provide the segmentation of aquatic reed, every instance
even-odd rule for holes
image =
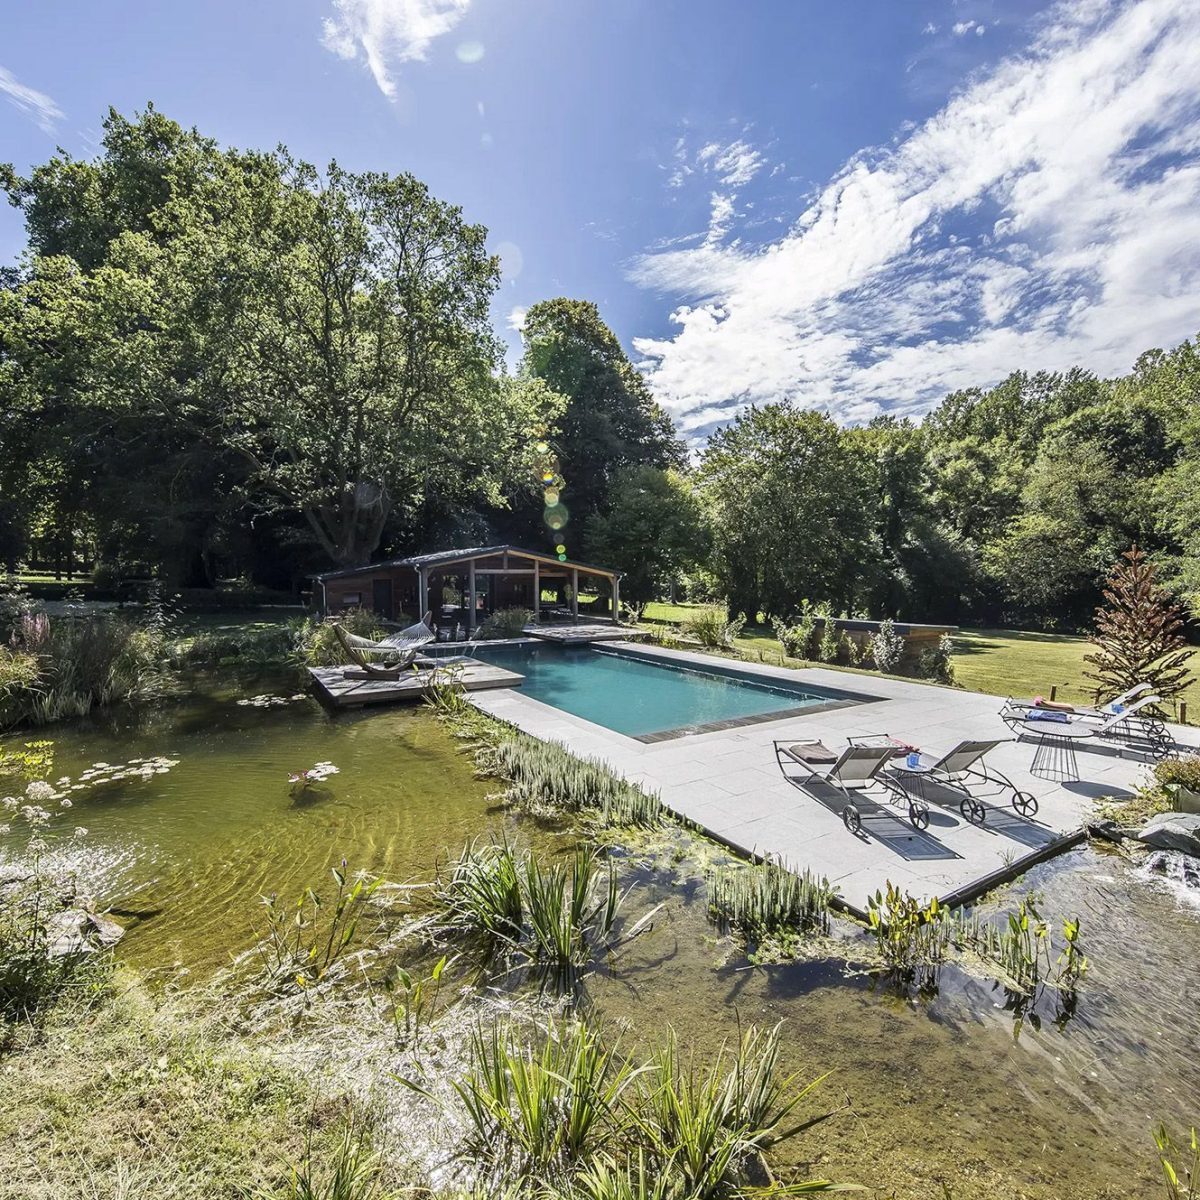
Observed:
[[[527,1179],[546,1185],[564,1182],[592,1155],[602,1151],[623,1133],[627,1120],[619,1101],[636,1072],[613,1051],[603,1047],[597,1035],[580,1021],[564,1020],[550,1024],[538,1048],[525,1044],[513,1026],[497,1023],[472,1035],[472,1069],[453,1085],[468,1119],[467,1155],[484,1170],[490,1183]]]
[[[944,962],[951,939],[951,931],[944,919],[946,912],[935,897],[924,906],[888,880],[885,893],[878,891],[868,899],[868,925],[884,963],[893,972],[907,975],[923,969],[935,969]]]
[[[569,867],[564,862],[544,866],[528,851],[516,852],[505,842],[468,843],[454,865],[447,880],[435,884],[435,900],[443,907],[447,926],[485,936],[490,950],[502,952],[526,963],[548,969],[563,981],[570,981],[610,937],[621,902],[612,861],[601,867],[599,850],[588,844],[576,848]]]
[[[51,618],[40,612],[26,612],[18,619],[9,645],[0,654],[0,726],[41,725],[68,718],[84,716],[95,707],[159,697],[168,690],[170,680],[164,666],[165,640],[161,629],[112,614],[74,615]]]
[[[788,932],[823,933],[829,929],[829,905],[838,891],[825,877],[818,878],[808,871],[798,874],[773,861],[745,866],[722,866],[713,871],[709,880],[709,913],[721,926],[731,926],[755,938]]]
[[[1191,1129],[1187,1147],[1181,1146],[1170,1136],[1164,1125],[1160,1124],[1154,1132],[1154,1139],[1166,1187],[1166,1200],[1200,1200],[1200,1138],[1195,1127]]]
[[[734,1048],[723,1045],[706,1068],[682,1059],[674,1032],[647,1061],[637,1066],[603,1044],[598,1034],[581,1021],[554,1021],[532,1046],[524,1044],[511,1025],[499,1022],[473,1035],[470,1071],[453,1086],[467,1118],[468,1136],[462,1155],[484,1171],[479,1183],[491,1188],[525,1182],[541,1196],[615,1200],[710,1200],[808,1193],[831,1188],[826,1180],[789,1185],[752,1186],[749,1179],[762,1174],[759,1156],[764,1149],[833,1115],[826,1111],[784,1127],[822,1080],[798,1088],[794,1077],[780,1078],[778,1064],[780,1031],[749,1029]]]
[[[392,1023],[401,1044],[415,1046],[419,1044],[422,1030],[428,1028],[437,1015],[442,986],[442,977],[451,960],[443,954],[428,976],[416,977],[406,969],[398,966],[386,975],[380,985],[387,996]]]
[[[265,936],[256,949],[267,976],[277,987],[294,987],[303,993],[321,983],[351,950],[368,903],[383,881],[360,874],[352,878],[344,858],[339,867],[330,871],[337,888],[328,904],[313,888],[306,888],[293,905],[282,905],[275,893],[263,898],[267,927]]]

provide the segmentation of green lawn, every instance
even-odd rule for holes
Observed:
[[[957,683],[968,690],[1003,696],[1012,695],[1029,698],[1038,694],[1048,696],[1056,685],[1058,698],[1071,702],[1092,700],[1084,679],[1084,657],[1089,644],[1085,638],[1067,635],[1010,630],[961,628],[955,636],[954,670]],[[761,652],[773,659],[779,655],[779,645],[767,627],[749,625],[737,641],[738,648],[756,658]],[[644,617],[654,621],[677,622],[685,619],[691,605],[649,604]],[[1200,679],[1195,680],[1182,698],[1187,702],[1190,722],[1200,720]],[[1193,664],[1200,672],[1200,652]]]

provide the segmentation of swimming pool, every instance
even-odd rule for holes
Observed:
[[[473,656],[524,675],[521,693],[618,733],[648,741],[781,717],[858,701],[853,695],[809,690],[782,681],[769,683],[722,668],[709,670],[641,658],[624,652],[543,644],[497,647],[480,644],[471,651]]]

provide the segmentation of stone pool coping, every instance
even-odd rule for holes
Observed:
[[[711,671],[717,667],[818,692],[861,697],[861,703],[779,716],[754,724],[647,743],[616,733],[508,688],[470,695],[476,707],[543,740],[558,741],[578,756],[598,760],[626,779],[659,794],[668,808],[718,841],[747,856],[768,856],[830,878],[851,911],[864,911],[869,897],[892,882],[915,897],[966,900],[1024,870],[1034,861],[1072,844],[1099,797],[1128,795],[1147,775],[1147,763],[1094,749],[1079,752],[1081,781],[1060,784],[1032,776],[1033,745],[1011,740],[997,747],[987,761],[1038,797],[1041,807],[1036,821],[1025,820],[1006,807],[990,806],[983,828],[966,823],[956,808],[932,806],[930,830],[920,835],[898,810],[866,820],[863,839],[848,833],[831,802],[838,793],[818,787],[810,793],[787,781],[776,766],[774,740],[821,738],[835,748],[851,737],[886,732],[939,754],[964,739],[1011,738],[998,714],[1003,698],[906,680],[845,674],[820,668],[794,670],[755,663],[729,664],[706,654],[611,642],[604,649]],[[1169,726],[1179,744],[1200,748],[1200,729]]]

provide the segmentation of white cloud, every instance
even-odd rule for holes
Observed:
[[[63,112],[50,96],[20,83],[12,73],[0,66],[0,93],[4,94],[12,105],[29,117],[46,133],[54,133],[55,122],[64,116]]]
[[[524,306],[514,306],[510,311],[506,319],[507,326],[514,331],[519,333],[523,331],[528,309]]]
[[[693,434],[730,417],[747,403],[785,397],[853,421],[883,411],[922,413],[951,389],[990,382],[1015,369],[1061,369],[1078,362],[1106,374],[1127,369],[1140,350],[1178,340],[1200,329],[1200,55],[1200,0],[1075,0],[1058,8],[1029,49],[974,80],[939,112],[892,146],[853,157],[796,219],[787,234],[761,249],[722,241],[732,221],[714,216],[704,240],[642,255],[629,268],[635,282],[678,297],[673,336],[634,339],[657,395]]]
[[[764,156],[744,141],[739,139],[727,145],[709,143],[701,149],[697,156],[698,162],[716,174],[722,183],[730,187],[740,187],[750,182],[766,163]]]
[[[432,42],[455,28],[468,10],[471,0],[333,0],[333,15],[324,19],[322,42],[329,49],[344,59],[363,58],[380,89],[390,98],[396,93],[391,68],[396,63],[424,59]],[[482,45],[477,56],[482,58]]]

